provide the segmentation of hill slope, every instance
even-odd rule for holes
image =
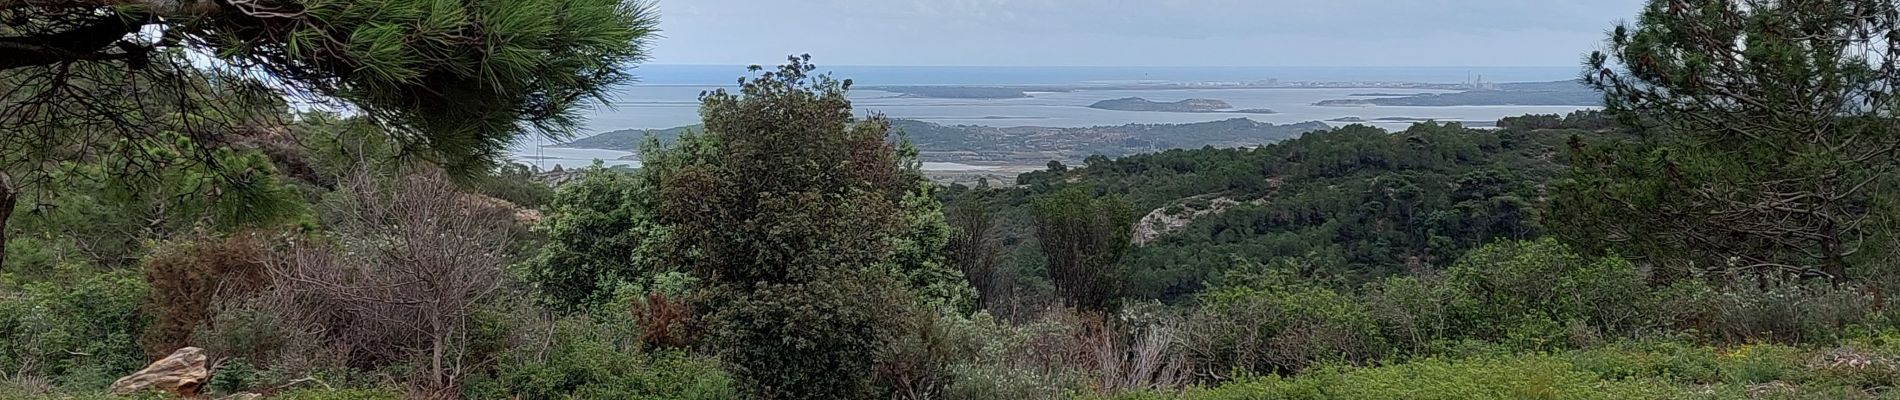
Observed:
[[[1410,269],[1442,266],[1474,247],[1494,240],[1534,238],[1544,231],[1537,219],[1545,185],[1566,170],[1565,142],[1573,135],[1609,135],[1585,130],[1473,129],[1456,125],[1420,124],[1399,133],[1360,125],[1308,133],[1299,138],[1257,148],[1172,150],[1113,159],[1091,159],[1087,165],[1060,172],[1039,171],[1022,175],[1016,188],[984,190],[957,187],[946,196],[955,210],[958,202],[973,201],[1003,212],[1005,242],[1017,244],[1014,261],[1031,271],[1039,263],[1027,199],[1077,185],[1128,199],[1139,214],[1176,215],[1143,233],[1142,243],[1122,261],[1134,275],[1127,290],[1136,298],[1183,299],[1241,261],[1257,263],[1297,262],[1314,275],[1348,286]]]

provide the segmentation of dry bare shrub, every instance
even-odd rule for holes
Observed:
[[[1143,390],[1179,388],[1192,373],[1185,351],[1179,317],[1164,313],[1150,315],[1128,310],[1115,317],[1058,307],[1048,309],[1026,323],[1010,324],[981,314],[962,329],[965,360],[956,367],[949,398],[1059,398],[1063,392],[1086,392],[1107,395]]]
[[[681,296],[670,296],[664,293],[654,292],[633,301],[631,312],[641,332],[641,341],[650,347],[681,349],[689,348],[698,342],[701,332],[692,323],[694,316],[694,309],[691,302]]]
[[[190,344],[191,333],[214,322],[215,301],[219,298],[246,297],[269,286],[269,278],[265,268],[264,249],[253,232],[224,237],[205,236],[160,247],[145,263],[144,274],[151,287],[146,307],[153,320],[140,339],[147,356],[156,359]]]
[[[895,324],[892,334],[879,349],[874,369],[879,384],[891,391],[890,396],[895,399],[916,400],[944,398],[946,390],[953,381],[952,365],[962,356],[957,350],[958,340],[939,315],[919,308],[911,308]]]
[[[422,387],[431,393],[448,393],[473,366],[468,349],[470,316],[476,306],[500,287],[506,250],[516,232],[513,217],[505,210],[481,207],[457,200],[461,195],[439,171],[413,170],[390,182],[360,177],[343,182],[345,198],[331,203],[337,235],[314,238],[293,238],[280,248],[269,264],[270,276],[276,281],[271,302],[291,324],[317,331],[323,347],[345,354],[351,367],[365,368],[386,366],[423,358],[427,367]]]
[[[1186,381],[1189,371],[1180,340],[1179,322],[1171,317],[1154,321],[1129,321],[1119,324],[1105,323],[1093,328],[1085,344],[1094,355],[1093,369],[1098,380],[1098,391],[1107,394],[1178,387]]]
[[[1788,278],[1764,277],[1748,277],[1735,280],[1721,286],[1698,280],[1685,280],[1670,287],[1663,292],[1657,320],[1663,325],[1676,330],[1693,332],[1710,340],[1725,343],[1757,343],[1766,342],[1796,344],[1830,341],[1850,326],[1861,323],[1875,316],[1876,297],[1858,285],[1839,285]]]

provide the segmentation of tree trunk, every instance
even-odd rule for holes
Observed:
[[[1822,250],[1826,258],[1823,264],[1823,273],[1827,274],[1830,281],[1838,285],[1847,279],[1845,261],[1842,255],[1840,233],[1836,225],[1831,219],[1824,223],[1822,235],[1823,239],[1821,244]]]
[[[437,389],[444,388],[448,384],[444,371],[444,347],[445,339],[438,333],[432,341],[432,374]]]
[[[6,266],[6,249],[9,238],[8,234],[9,222],[17,204],[19,192],[14,185],[10,176],[4,172],[0,172],[0,270]]]

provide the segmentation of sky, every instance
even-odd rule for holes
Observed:
[[[663,37],[655,43],[653,64],[773,65],[789,54],[809,53],[819,62],[836,65],[1101,66],[1572,66],[1580,63],[1583,54],[1599,48],[1606,32],[1618,22],[1635,18],[1643,0],[657,0]]]

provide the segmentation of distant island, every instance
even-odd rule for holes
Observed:
[[[903,97],[959,99],[1010,99],[1031,97],[1021,88],[1003,87],[967,86],[888,86],[867,88],[869,90],[877,90],[898,93]]]
[[[629,129],[612,131],[581,138],[551,147],[590,149],[599,149],[634,152],[639,151],[642,144],[649,135],[657,138],[660,142],[670,144],[688,130],[696,130],[703,127],[700,125],[664,129]]]
[[[1382,117],[1369,119],[1360,117],[1343,117],[1327,120],[1329,122],[1343,122],[1352,123],[1375,122],[1422,122],[1438,120],[1433,118],[1401,117]]]
[[[1316,102],[1316,106],[1407,106],[1430,107],[1467,106],[1600,106],[1602,101],[1601,95],[1577,82],[1569,81],[1514,83],[1501,84],[1483,89],[1441,94],[1433,93],[1373,98],[1347,99],[1335,99]],[[1371,97],[1375,94],[1354,94],[1355,97]]]
[[[1087,107],[1106,110],[1127,111],[1182,112],[1193,113],[1236,113],[1259,114],[1272,114],[1276,111],[1264,109],[1255,109],[1233,110],[1233,106],[1225,101],[1210,99],[1189,99],[1173,102],[1157,102],[1138,97],[1131,97],[1099,101]]]
[[[1369,118],[1353,116],[1328,119],[1327,122],[1350,124],[1383,123],[1422,123],[1427,122],[1456,123],[1466,127],[1496,127],[1498,122],[1490,121],[1466,120],[1455,119],[1408,117],[1404,116]]]

